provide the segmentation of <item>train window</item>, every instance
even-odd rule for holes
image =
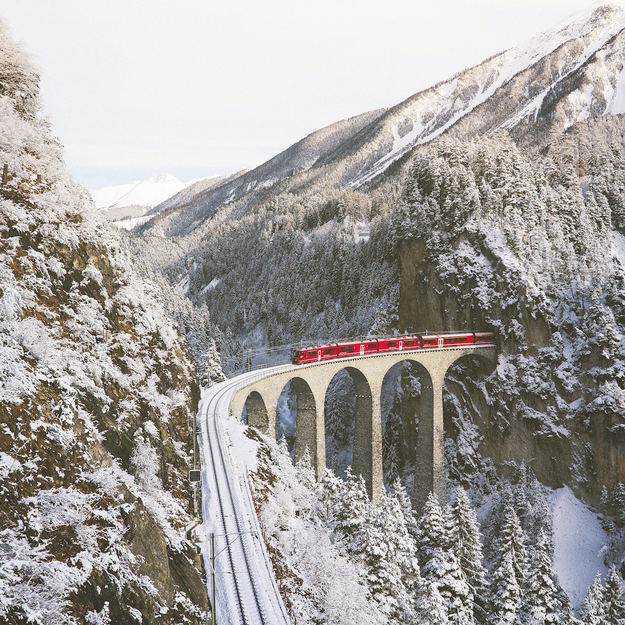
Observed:
[[[350,345],[340,346],[340,351],[346,353],[353,353],[354,349],[353,346]]]
[[[397,345],[396,341],[388,341],[387,344],[388,347],[396,347]]]
[[[323,351],[323,355],[331,355],[335,352],[335,348],[331,347],[327,348],[326,347]]]
[[[316,357],[317,355],[317,351],[315,350],[308,352],[308,357]]]

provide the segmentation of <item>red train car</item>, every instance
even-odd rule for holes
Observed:
[[[293,352],[292,359],[293,364],[301,364],[368,355],[375,353],[390,353],[400,351],[434,348],[442,348],[476,344],[494,344],[494,334],[490,332],[479,332],[477,333],[464,333],[433,335],[420,335],[404,337],[396,337],[384,339],[370,339],[362,341],[350,342],[301,349]]]

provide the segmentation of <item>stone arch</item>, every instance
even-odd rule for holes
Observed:
[[[422,363],[413,359],[407,358],[390,366],[383,375],[380,394],[382,438],[382,459],[384,483],[388,488],[394,479],[393,471],[396,471],[411,498],[420,501],[423,488],[431,489],[431,464],[433,453],[433,386],[430,372]]]
[[[317,403],[311,388],[305,380],[299,377],[291,379],[290,383],[295,395],[297,408],[296,417],[295,460],[297,462],[303,457],[307,449],[310,456],[311,463],[313,467],[318,467],[319,461],[326,462],[318,457],[321,453],[318,443],[319,429],[319,423],[317,407]]]
[[[276,441],[280,441],[281,437],[284,436],[292,460],[294,455],[296,436],[297,396],[289,379],[283,387],[276,404],[275,433],[275,437]]]
[[[244,405],[247,417],[247,424],[263,432],[267,432],[269,425],[269,417],[265,402],[259,392],[253,390],[247,397]]]
[[[318,421],[317,416],[317,404],[312,390],[308,382],[300,377],[289,379],[283,388],[278,400],[275,427],[276,440],[280,435],[284,434],[292,456],[296,462],[303,456],[308,448],[312,466],[316,468],[318,451],[317,438]]]
[[[352,469],[354,473],[362,475],[371,496],[373,480],[375,471],[374,463],[380,463],[379,451],[374,449],[374,441],[380,437],[374,437],[373,408],[371,386],[364,373],[357,368],[348,366],[342,369],[335,374],[327,387],[324,408],[324,425],[325,422],[328,394],[333,381],[342,372],[346,372],[351,380],[352,384],[353,408],[353,438]]]

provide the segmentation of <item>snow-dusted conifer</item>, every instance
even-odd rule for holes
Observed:
[[[307,446],[301,457],[296,463],[296,468],[298,477],[301,483],[303,483],[307,488],[314,489],[316,484],[315,473],[311,463],[310,454]],[[288,452],[288,446],[287,448],[287,454]]]
[[[498,542],[499,559],[503,558],[509,552],[516,580],[520,587],[523,586],[528,570],[528,561],[525,543],[525,536],[520,524],[518,517],[512,506],[508,505],[504,511],[501,532]]]
[[[610,498],[610,510],[616,520],[617,524],[622,525],[625,523],[625,486],[619,481],[612,490]]]
[[[485,620],[486,605],[485,601],[486,579],[486,573],[483,563],[482,545],[480,539],[479,527],[476,514],[471,505],[464,489],[458,488],[455,501],[451,509],[451,526],[450,545],[458,560],[462,572],[471,592],[471,598],[474,605],[474,615],[480,622]]]
[[[331,469],[326,468],[322,476],[317,485],[316,489],[321,505],[321,513],[326,522],[331,524],[335,522],[338,508],[338,503],[342,494],[344,486],[343,481],[335,475]]]
[[[362,476],[353,474],[350,467],[348,467],[342,489],[336,503],[336,530],[342,534],[345,539],[348,550],[354,553],[361,549],[364,539],[364,530],[369,514],[370,502]]]
[[[414,618],[413,604],[419,579],[419,570],[412,552],[413,545],[405,525],[404,519],[396,498],[384,494],[370,508],[370,515],[364,530],[365,539],[364,546],[364,559],[367,570],[367,579],[370,592],[379,604],[382,612],[394,620],[408,622]]]
[[[418,525],[416,516],[412,507],[412,504],[405,488],[401,482],[400,478],[397,478],[394,482],[392,488],[401,509],[409,533],[412,539],[416,542],[418,538]]]
[[[450,539],[448,532],[448,525],[435,495],[431,492],[425,504],[423,514],[419,522],[419,532],[418,553],[422,576],[427,580],[434,583],[442,596],[448,609],[448,616],[452,622],[473,623],[473,609],[470,590],[463,575],[458,561],[453,551],[449,549]]]
[[[622,579],[615,566],[611,565],[606,579],[604,597],[605,621],[607,625],[623,625],[625,622],[625,603],[623,600],[623,594]]]
[[[447,609],[445,600],[439,591],[436,583],[428,580],[422,579],[419,589],[416,611],[417,617],[415,622],[421,625],[448,625],[450,621],[447,614]]]
[[[526,625],[543,625],[559,623],[561,607],[558,595],[558,590],[549,552],[548,541],[542,531],[539,536],[535,551],[534,560],[528,574],[524,590],[525,599],[522,611],[525,617],[523,621]]]
[[[582,606],[581,613],[582,622],[586,625],[603,625],[605,621],[604,590],[600,573],[598,572],[588,590]]]
[[[506,551],[494,571],[492,577],[491,600],[490,612],[488,622],[492,625],[514,625],[517,621],[517,616],[521,595],[521,588],[516,578],[513,561],[513,553],[510,551]]]

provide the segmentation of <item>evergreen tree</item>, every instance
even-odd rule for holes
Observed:
[[[411,622],[414,618],[414,603],[420,578],[418,566],[414,552],[414,545],[408,533],[397,499],[384,494],[370,508],[371,512],[365,528],[364,559],[367,570],[367,579],[370,592],[379,604],[384,614],[402,622]]]
[[[483,565],[483,558],[479,527],[476,514],[469,501],[464,489],[458,488],[455,501],[451,509],[451,527],[450,538],[451,548],[458,560],[462,572],[471,592],[471,599],[474,606],[474,615],[479,622],[484,622],[486,615],[485,591],[487,586],[485,569]]]
[[[581,611],[582,622],[586,625],[604,625],[605,619],[604,590],[600,573],[597,573],[587,592]]]
[[[445,600],[439,591],[435,582],[422,579],[420,584],[416,609],[416,614],[417,618],[415,622],[421,625],[449,625],[450,621],[447,614],[447,609]]]
[[[612,490],[610,497],[610,511],[615,518],[618,525],[622,526],[625,522],[625,486],[619,481]]]
[[[489,617],[489,622],[493,625],[514,625],[517,621],[517,616],[521,595],[521,588],[517,580],[514,568],[513,557],[512,551],[506,551],[503,555],[499,563],[493,572],[491,594],[491,605]]]
[[[451,622],[473,623],[473,608],[470,589],[463,575],[458,561],[453,551],[449,549],[450,539],[448,532],[448,525],[435,495],[431,492],[424,507],[424,511],[419,523],[419,532],[418,553],[422,576],[428,581],[434,583],[438,591],[442,596],[448,611],[448,616]]]
[[[364,540],[364,531],[369,515],[370,502],[362,476],[353,474],[350,467],[348,467],[341,491],[336,502],[336,529],[343,537],[350,553],[357,553],[361,550]]]
[[[401,482],[400,478],[397,478],[393,483],[392,488],[400,506],[408,531],[415,544],[418,540],[419,533],[417,519],[413,509],[412,504],[405,488]]]
[[[499,557],[502,558],[505,554],[510,553],[514,574],[518,585],[522,588],[528,571],[528,561],[525,543],[525,536],[520,524],[519,520],[512,506],[508,505],[504,510],[501,534],[498,540],[498,545]]]
[[[559,592],[557,586],[549,552],[549,547],[545,535],[541,531],[535,551],[534,559],[527,578],[524,590],[524,603],[522,611],[525,617],[524,622],[528,625],[544,625],[558,623],[560,619],[561,606],[558,597]]]
[[[338,512],[339,502],[343,493],[344,485],[343,481],[335,475],[331,469],[326,468],[321,478],[317,484],[316,488],[321,505],[321,513],[324,520],[331,525],[335,523]]]
[[[625,622],[625,603],[623,600],[623,590],[621,577],[613,564],[609,570],[606,580],[604,595],[604,607],[605,621],[607,625],[623,625]]]
[[[315,472],[312,466],[308,447],[307,446],[300,459],[296,462],[296,469],[298,477],[301,483],[311,490],[315,488],[316,484]],[[284,438],[284,445],[286,445],[286,453],[289,454],[287,441]]]

